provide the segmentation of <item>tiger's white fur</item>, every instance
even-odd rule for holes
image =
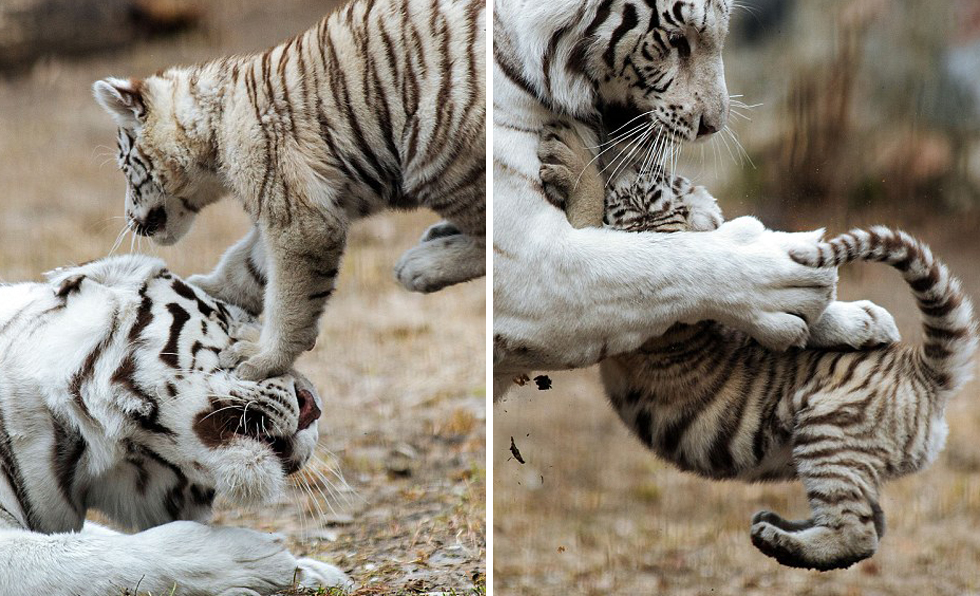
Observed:
[[[485,275],[485,4],[484,0],[353,0],[312,28],[261,54],[223,58],[195,67],[174,67],[142,80],[105,79],[94,84],[95,96],[119,125],[120,164],[128,180],[126,212],[136,230],[166,245],[180,240],[198,211],[231,191],[256,223],[265,247],[267,281],[257,294],[251,285],[229,287],[216,281],[243,278],[242,272],[219,271],[197,280],[215,295],[232,302],[247,293],[247,304],[265,303],[265,323],[259,341],[237,343],[241,377],[256,380],[282,372],[316,341],[318,318],[333,291],[349,229],[354,222],[382,209],[430,208],[447,220],[456,233],[433,238],[407,251],[396,268],[396,276],[409,290],[429,292]],[[241,262],[232,258],[221,261],[227,267]]]
[[[806,343],[809,323],[816,320],[835,296],[836,272],[831,268],[806,267],[792,260],[790,252],[814,249],[822,232],[788,234],[767,230],[754,218],[739,218],[706,233],[633,234],[611,229],[573,229],[560,205],[550,204],[539,179],[538,134],[549,121],[567,120],[591,147],[598,144],[595,121],[620,122],[635,113],[647,118],[651,127],[680,143],[724,127],[728,109],[721,54],[732,4],[731,0],[552,0],[494,0],[494,278],[494,394],[497,398],[511,386],[511,379],[531,369],[564,369],[592,365],[607,355],[635,350],[649,337],[659,335],[675,323],[713,319],[750,334],[766,346],[780,349]],[[680,17],[686,25],[670,25]]]
[[[9,596],[56,594],[107,596],[138,588],[141,593],[211,595],[269,594],[292,585],[347,585],[346,577],[333,566],[289,554],[280,537],[249,530],[205,525],[216,496],[241,504],[263,503],[278,495],[287,472],[301,468],[311,456],[317,437],[318,397],[309,382],[296,372],[257,383],[242,380],[218,368],[218,357],[254,320],[234,306],[222,304],[170,274],[158,259],[132,255],[111,258],[53,272],[47,282],[0,285],[0,593]],[[120,534],[85,521],[89,509],[99,510],[121,525],[139,531],[134,534]]]

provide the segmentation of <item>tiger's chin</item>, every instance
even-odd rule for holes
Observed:
[[[212,450],[203,463],[211,472],[215,481],[216,495],[238,505],[249,506],[271,504],[279,499],[287,483],[286,477],[296,472],[305,466],[312,456],[316,442],[315,430],[306,430],[289,437],[256,436],[240,435],[229,441],[219,449]]]
[[[273,448],[261,441],[247,437],[238,437],[219,450],[212,451],[203,463],[212,472],[215,482],[216,495],[238,505],[244,506],[265,505],[276,501],[283,492],[286,484],[286,475],[300,468],[301,464],[289,464],[289,469]]]

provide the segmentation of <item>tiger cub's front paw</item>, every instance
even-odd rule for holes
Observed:
[[[244,339],[237,341],[219,353],[219,366],[224,369],[230,370],[235,369],[243,362],[257,355],[260,351],[260,347],[258,341],[258,337],[255,337],[255,341]]]
[[[715,198],[702,186],[694,186],[683,198],[683,202],[688,210],[688,220],[691,231],[711,231],[717,229],[724,221],[722,212]]]
[[[887,310],[867,300],[852,302],[832,302],[815,324],[811,327],[810,336],[807,342],[807,347],[835,349],[867,349],[894,344],[902,339],[893,317]]]
[[[283,358],[281,355],[273,353],[259,353],[238,365],[236,369],[236,375],[245,380],[255,381],[259,381],[284,374],[288,371],[292,364],[292,359]]]
[[[573,228],[596,227],[602,226],[605,207],[605,183],[595,164],[595,158],[575,129],[565,123],[557,122],[545,126],[539,136],[538,156],[541,163],[539,174],[543,190],[549,202],[565,211],[567,217]]]
[[[557,205],[565,205],[575,189],[578,178],[585,168],[589,160],[585,149],[573,129],[564,123],[555,122],[545,126],[540,134],[540,140],[538,146],[538,157],[541,163],[539,174],[546,194],[551,202]]]

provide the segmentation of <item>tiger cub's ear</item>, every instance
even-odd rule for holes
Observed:
[[[129,129],[134,129],[145,120],[146,108],[144,97],[143,81],[136,79],[122,79],[111,77],[93,83],[93,92],[97,101],[113,118],[119,126]]]

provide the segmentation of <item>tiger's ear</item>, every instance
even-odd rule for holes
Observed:
[[[146,104],[144,100],[144,94],[143,81],[136,79],[122,79],[111,77],[96,82],[93,86],[93,92],[97,101],[113,118],[120,127],[134,129],[145,120],[146,112]]]

